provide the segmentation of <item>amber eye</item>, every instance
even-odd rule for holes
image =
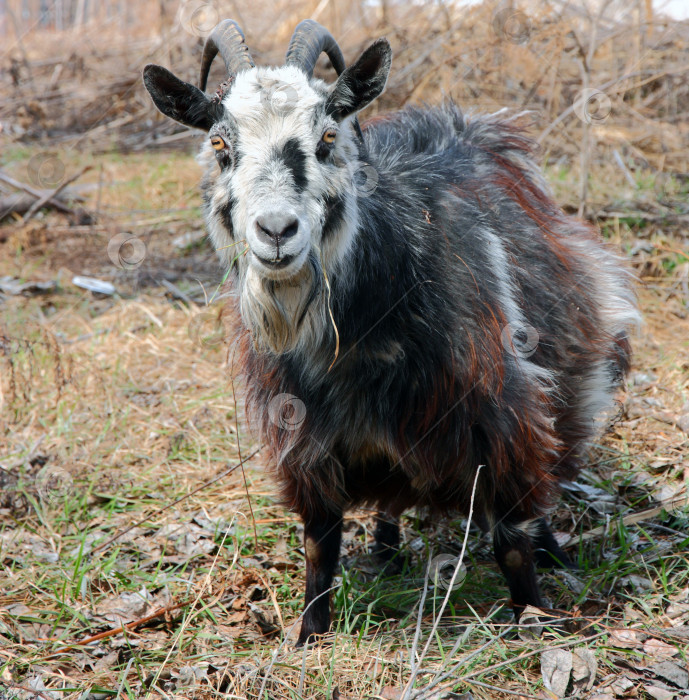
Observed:
[[[224,149],[226,145],[225,141],[219,136],[211,136],[210,140],[212,147],[217,151]]]
[[[331,129],[327,129],[324,133],[321,140],[327,144],[334,144],[337,134],[336,130]]]

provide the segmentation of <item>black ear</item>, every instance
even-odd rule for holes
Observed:
[[[327,102],[327,111],[338,121],[362,109],[369,104],[382,93],[389,73],[392,56],[392,52],[389,42],[384,38],[378,40],[365,50],[356,63],[343,71],[334,86]]]
[[[147,64],[143,71],[143,81],[157,108],[165,115],[185,125],[208,131],[217,119],[222,109],[221,105],[212,102],[206,94],[194,86],[181,80],[165,68],[152,64]]]

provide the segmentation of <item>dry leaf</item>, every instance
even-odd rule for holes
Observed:
[[[151,598],[150,594],[144,586],[138,592],[126,592],[121,594],[117,597],[108,598],[98,604],[95,611],[95,615],[109,622],[115,627],[123,625],[145,615],[151,609]]]
[[[189,686],[196,685],[198,681],[207,680],[208,678],[208,669],[207,665],[187,665],[180,667],[179,671],[171,670],[171,678],[176,679],[176,686]]]
[[[572,666],[572,679],[577,689],[587,691],[591,689],[596,679],[597,663],[594,652],[586,647],[573,649]]]
[[[541,655],[541,671],[545,686],[549,690],[554,693],[556,697],[561,698],[565,696],[572,669],[572,652],[564,649],[544,651]]]
[[[96,672],[101,672],[109,670],[115,667],[118,663],[119,655],[119,651],[113,651],[108,653],[97,661],[92,667]]]
[[[541,636],[543,631],[543,624],[540,622],[544,614],[542,610],[528,604],[524,609],[519,618],[518,633],[519,637],[524,641],[531,641]]]
[[[625,676],[619,676],[616,680],[611,683],[610,687],[611,689],[617,697],[622,697],[626,696],[628,692],[634,687],[634,683],[630,679]]]
[[[270,635],[275,633],[279,628],[274,621],[273,615],[253,603],[249,603],[249,607],[251,615],[254,620],[258,625],[261,631],[265,635]]]
[[[29,607],[22,603],[15,603],[13,604],[7,605],[4,609],[9,615],[15,617],[30,615],[32,611]],[[0,607],[0,611],[4,610]]]
[[[674,619],[682,616],[689,613],[689,604],[683,603],[670,603],[666,610],[666,614],[670,619]]]
[[[246,619],[248,615],[247,610],[238,610],[225,616],[224,622],[228,625],[235,625],[242,624]]]
[[[651,665],[650,670],[658,676],[668,681],[679,688],[685,689],[689,689],[689,674],[686,669],[671,661],[665,661]]]
[[[619,580],[620,585],[631,587],[635,592],[642,593],[648,591],[653,590],[654,586],[654,582],[647,577],[632,574],[632,575],[622,577]]]
[[[618,648],[635,648],[640,646],[646,638],[646,635],[636,630],[630,629],[617,629],[610,632],[609,645]]]
[[[666,643],[660,640],[650,638],[644,642],[643,647],[644,653],[649,656],[658,658],[667,657],[671,657],[679,654],[679,649],[675,646]]]
[[[676,696],[674,692],[658,686],[652,685],[645,685],[644,689],[650,696],[656,700],[674,700]]]

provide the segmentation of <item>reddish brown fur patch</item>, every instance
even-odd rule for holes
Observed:
[[[319,545],[314,539],[310,537],[306,537],[304,545],[305,549],[305,554],[308,560],[317,566],[320,559],[321,554]]]
[[[522,566],[523,562],[523,557],[521,553],[518,549],[513,549],[508,551],[505,555],[504,562],[506,566],[510,568],[517,569]]]

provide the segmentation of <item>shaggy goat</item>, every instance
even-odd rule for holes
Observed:
[[[497,115],[466,117],[452,101],[431,109],[410,108],[372,120],[361,129],[355,115],[383,92],[392,59],[388,41],[378,39],[347,69],[337,43],[323,27],[308,19],[295,29],[283,68],[255,67],[238,26],[228,19],[215,28],[205,43],[199,90],[154,64],[144,69],[144,82],[159,110],[173,119],[209,132],[201,155],[208,167],[202,186],[206,222],[211,238],[231,270],[235,326],[249,406],[269,447],[286,505],[303,517],[307,591],[300,642],[329,630],[329,590],[339,555],[343,510],[366,503],[377,508],[376,549],[390,559],[399,544],[398,517],[412,506],[467,514],[476,469],[482,464],[475,500],[478,524],[492,531],[496,559],[506,577],[517,616],[526,604],[542,605],[534,565],[569,562],[542,518],[555,499],[560,481],[572,477],[583,461],[599,415],[630,364],[629,330],[638,319],[630,279],[616,257],[587,225],[563,214],[553,201],[532,157],[533,145],[512,120]],[[219,52],[229,75],[214,96],[204,93],[210,64]],[[339,77],[332,86],[312,76],[320,52],[326,52]]]

